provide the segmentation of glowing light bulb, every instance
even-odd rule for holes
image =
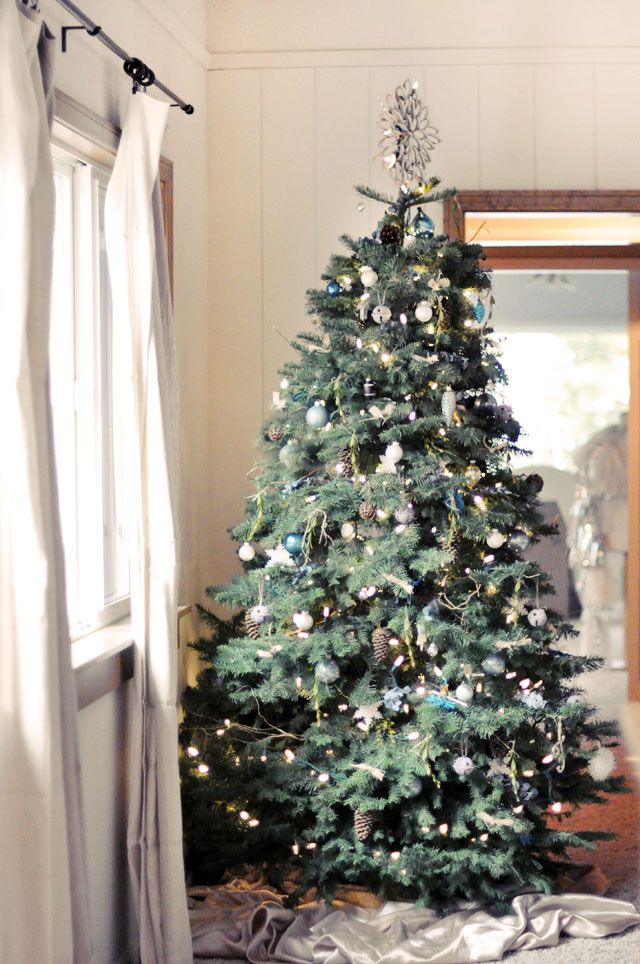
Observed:
[[[524,690],[529,689],[531,686],[531,679],[527,678],[525,678],[519,682],[519,686]]]
[[[390,853],[390,859],[395,861],[399,859],[400,859],[401,854],[397,851],[393,851],[395,852]]]
[[[306,844],[306,849],[311,850],[315,849],[317,847],[317,843],[315,842],[310,842]]]
[[[554,757],[552,753],[548,753],[541,760],[542,764],[549,764],[554,761]]]
[[[405,531],[407,527],[405,524],[400,523],[395,526],[394,531],[397,534],[401,534]]]
[[[216,730],[216,735],[218,736],[222,736],[226,732],[225,729],[224,729],[221,728]]]
[[[250,819],[250,815],[247,811],[243,810],[244,811],[240,811],[239,816],[240,819],[244,821],[248,821]]]
[[[415,421],[417,417],[417,414],[415,410],[413,410],[409,413],[408,417],[408,421]]]
[[[533,777],[535,773],[535,771],[531,769],[526,770],[522,771],[522,775],[526,777]]]
[[[419,739],[420,735],[420,731],[411,731],[407,736],[407,740],[412,741]]]
[[[489,834],[487,833],[483,833],[485,834],[480,835],[479,840],[483,841],[483,842],[488,840],[489,838]]]
[[[329,782],[330,778],[329,774],[325,772],[318,774],[317,780],[321,783],[325,783]]]
[[[416,689],[416,694],[421,695],[425,695],[426,693],[426,688],[423,686],[418,686]]]
[[[293,854],[297,856],[300,852],[300,848],[298,844],[294,844],[291,849],[292,849]]]
[[[516,814],[522,813],[524,809],[524,805],[519,805],[513,808],[513,813]]]
[[[198,765],[197,769],[199,773],[203,774],[203,775],[208,773],[209,771],[209,766],[203,763],[202,763]]]
[[[422,826],[421,829],[422,832],[426,834],[427,833],[429,833],[431,828],[428,826]]]
[[[290,749],[288,748],[284,750],[284,756],[287,762],[292,762],[295,758],[295,753]]]
[[[326,605],[323,609],[323,616],[325,619],[329,617],[330,613],[330,608]]]
[[[393,667],[396,668],[400,667],[403,663],[405,658],[404,655],[400,654],[396,658],[393,663]]]
[[[554,813],[560,813],[562,810],[562,803],[558,801],[552,804],[549,809]]]
[[[300,688],[302,684],[302,678],[299,676],[297,676],[295,680],[296,688]]]
[[[447,834],[449,829],[449,825],[446,823],[442,823],[438,828],[439,832],[443,835]]]
[[[262,762],[266,762],[267,760],[268,759],[266,754],[262,754],[260,757],[260,761]]]
[[[194,746],[189,746],[186,750],[187,755],[191,757],[197,757],[199,754],[199,749]]]

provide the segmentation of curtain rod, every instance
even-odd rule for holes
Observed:
[[[124,70],[132,79],[134,83],[134,92],[141,87],[145,88],[153,84],[174,101],[184,112],[189,115],[194,113],[194,107],[183,100],[156,78],[154,72],[145,64],[137,58],[132,57],[103,31],[101,27],[94,22],[70,0],[56,0],[60,4],[80,22],[81,26],[77,27],[62,27],[62,51],[66,52],[66,34],[67,30],[85,29],[88,34],[95,37],[124,62]]]

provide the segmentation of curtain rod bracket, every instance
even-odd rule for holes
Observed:
[[[92,37],[97,36],[102,30],[101,26],[95,25],[94,27],[90,28],[83,25],[74,25],[70,26],[62,26],[61,31],[61,49],[62,53],[67,53],[67,32],[74,30],[85,30],[88,35]]]

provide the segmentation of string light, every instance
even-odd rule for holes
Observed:
[[[522,775],[529,778],[529,777],[533,777],[535,775],[535,771],[531,769],[527,770],[522,770]]]
[[[186,752],[188,756],[193,757],[197,757],[199,754],[199,749],[194,746],[190,746],[186,748]]]
[[[420,731],[411,731],[407,736],[407,740],[410,741],[414,741],[420,738]]]
[[[525,807],[521,804],[513,808],[513,813],[516,814],[522,813]]]
[[[449,829],[449,825],[446,823],[442,823],[438,828],[440,834],[445,835],[447,834]]]
[[[487,833],[483,833],[485,834],[480,835],[479,840],[485,842],[483,841],[487,841],[489,838],[489,834]]]
[[[263,762],[267,762],[267,758],[268,759],[266,754],[262,754],[260,757],[260,761]]]
[[[423,686],[418,686],[416,689],[416,694],[421,695],[425,695],[426,693],[426,688]]]
[[[526,678],[522,680],[521,680],[519,684],[520,688],[524,690],[530,689],[531,685],[531,679],[527,678]]]
[[[396,668],[400,667],[403,663],[405,658],[404,655],[400,654],[396,658],[393,663],[393,667]]]
[[[295,753],[290,749],[288,748],[284,750],[284,754],[283,754],[287,762],[292,763],[295,758]]]
[[[548,753],[542,758],[541,763],[545,765],[552,763],[554,759],[554,757],[552,753]]]
[[[390,859],[394,861],[400,859],[401,855],[400,851],[395,851],[390,853]]]
[[[318,774],[317,778],[320,783],[325,783],[329,782],[330,778],[330,777],[329,773],[323,772]]]
[[[250,815],[248,812],[243,810],[244,811],[240,811],[239,815],[238,815],[240,819],[244,821],[248,821],[250,819]]]
[[[549,808],[551,812],[556,813],[560,813],[562,810],[562,803],[558,801],[552,804]]]
[[[221,736],[225,734],[225,729],[220,728],[215,731],[217,736]]]
[[[293,844],[291,849],[292,849],[293,854],[297,856],[300,852],[300,848],[298,844],[296,843],[294,844]]]
[[[206,764],[202,763],[198,765],[197,769],[200,774],[207,774],[209,771],[209,766]]]
[[[310,842],[306,844],[306,849],[311,850],[316,849],[318,843],[314,842]]]

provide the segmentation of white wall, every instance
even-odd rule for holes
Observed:
[[[382,210],[377,204],[358,214],[352,185],[360,181],[393,194],[393,183],[377,162],[381,100],[406,78],[416,79],[443,141],[433,153],[433,169],[446,184],[468,189],[570,189],[637,188],[640,184],[640,141],[635,130],[640,104],[640,8],[631,0],[605,6],[594,0],[543,0],[532,8],[507,0],[454,0],[407,0],[398,7],[385,0],[269,0],[210,0],[208,21],[210,114],[211,331],[220,364],[213,387],[212,445],[217,463],[212,489],[217,512],[213,522],[214,567],[209,582],[224,582],[238,565],[225,529],[242,518],[244,497],[252,491],[245,474],[253,465],[254,439],[278,382],[277,369],[290,352],[275,327],[288,337],[306,328],[305,289],[320,284],[320,276],[340,234],[370,235]]]
[[[79,0],[79,6],[131,55],[139,57],[153,69],[160,80],[196,108],[191,117],[176,108],[171,110],[161,153],[174,162],[174,304],[181,403],[180,415],[182,476],[180,514],[182,541],[181,603],[198,600],[214,566],[209,534],[214,508],[210,493],[212,461],[208,438],[212,406],[206,395],[214,366],[209,335],[207,261],[207,56],[205,46],[206,0],[189,0],[187,17],[182,0]],[[127,686],[85,708],[80,715],[81,758],[89,864],[89,893],[95,944],[95,964],[125,964],[131,945],[133,913],[127,879],[125,827],[128,745]],[[119,60],[96,40],[77,30],[68,36],[68,52],[63,55],[57,47],[55,86],[121,128],[131,95],[131,86]],[[40,0],[44,17],[55,35],[60,37],[59,25],[76,23],[54,0]],[[183,640],[190,628],[182,624]]]

